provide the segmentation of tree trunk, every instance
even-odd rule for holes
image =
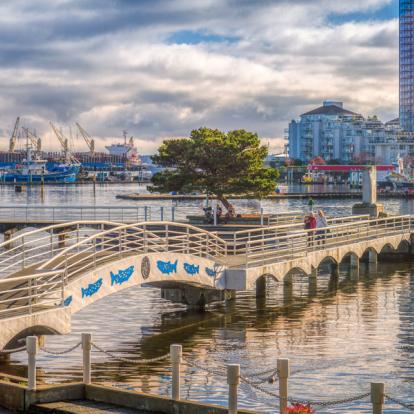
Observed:
[[[223,205],[226,209],[228,212],[229,210],[229,209],[233,208],[233,207],[227,199],[221,194],[216,194],[217,198]]]

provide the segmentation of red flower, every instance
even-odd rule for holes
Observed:
[[[311,408],[309,405],[295,404],[295,405],[288,407],[287,408],[287,413],[290,414],[315,414],[315,413]]]

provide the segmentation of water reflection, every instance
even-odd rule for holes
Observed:
[[[121,356],[150,358],[167,353],[170,343],[182,343],[185,357],[216,370],[231,362],[241,363],[244,373],[257,372],[275,366],[277,357],[291,358],[293,369],[303,371],[290,379],[290,391],[292,395],[310,399],[335,398],[367,391],[371,381],[383,381],[387,383],[387,392],[408,401],[414,395],[413,330],[414,326],[413,307],[414,267],[410,264],[392,264],[380,263],[376,274],[370,273],[368,265],[361,264],[358,281],[351,277],[348,266],[341,266],[338,275],[332,276],[327,263],[321,270],[315,283],[299,274],[292,277],[292,283],[287,285],[267,279],[267,294],[259,298],[248,292],[240,293],[235,301],[213,305],[205,315],[187,312],[183,307],[163,301],[156,289],[136,288],[120,292],[90,306],[74,316],[72,334],[62,337],[47,337],[46,346],[56,350],[63,349],[77,342],[81,332],[91,331],[95,342]],[[170,392],[170,373],[168,361],[142,366],[113,360],[102,354],[93,352],[93,375],[95,381],[164,394]],[[226,400],[226,384],[222,378],[186,366],[184,374],[183,395],[189,398],[224,404]],[[47,382],[80,379],[81,354],[79,350],[64,358],[39,355],[40,379]],[[241,403],[251,408],[269,409],[276,402],[262,395],[245,386],[241,386]],[[24,374],[25,354],[14,355],[1,369],[17,374]],[[368,412],[370,404],[366,401],[343,406],[345,411]],[[336,411],[323,408],[319,413]]]

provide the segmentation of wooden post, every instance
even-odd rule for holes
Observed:
[[[289,359],[277,359],[277,366],[279,382],[280,409],[280,414],[286,414],[288,399],[288,380],[290,372],[289,363]]]
[[[65,229],[63,229],[63,232],[59,233],[58,236],[58,248],[61,249],[65,248],[65,237],[66,239]]]
[[[229,387],[228,398],[228,414],[237,414],[238,398],[237,394],[238,390],[238,386],[240,382],[240,365],[236,364],[227,365],[227,382]]]
[[[170,354],[172,369],[172,399],[176,401],[180,401],[180,368],[182,360],[182,346],[174,344],[170,346]]]
[[[371,401],[373,408],[373,414],[383,414],[383,407],[385,398],[385,385],[382,383],[371,383]]]
[[[86,384],[90,384],[91,382],[91,342],[92,342],[90,333],[82,333],[81,336],[82,347],[83,353],[83,383]]]
[[[26,348],[28,355],[28,390],[36,390],[36,356],[38,349],[38,340],[36,336],[28,336],[26,339]]]

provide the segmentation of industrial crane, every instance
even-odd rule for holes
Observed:
[[[9,141],[9,152],[14,152],[16,148],[16,145],[19,127],[20,119],[20,117],[17,117],[13,131],[12,135]]]
[[[50,121],[50,125],[52,129],[59,141],[62,147],[64,153],[65,161],[69,163],[72,161],[79,163],[79,161],[70,153],[69,144],[68,138],[65,137],[62,132],[58,130],[56,126],[51,122]]]
[[[33,147],[34,147],[37,152],[40,152],[41,150],[41,138],[36,136],[36,134],[32,133],[28,128],[24,127],[22,127],[22,129],[25,133],[27,137],[30,141]]]
[[[95,142],[93,138],[90,135],[80,124],[76,122],[76,125],[80,133],[84,139],[89,149],[91,155],[93,156],[95,152]]]

